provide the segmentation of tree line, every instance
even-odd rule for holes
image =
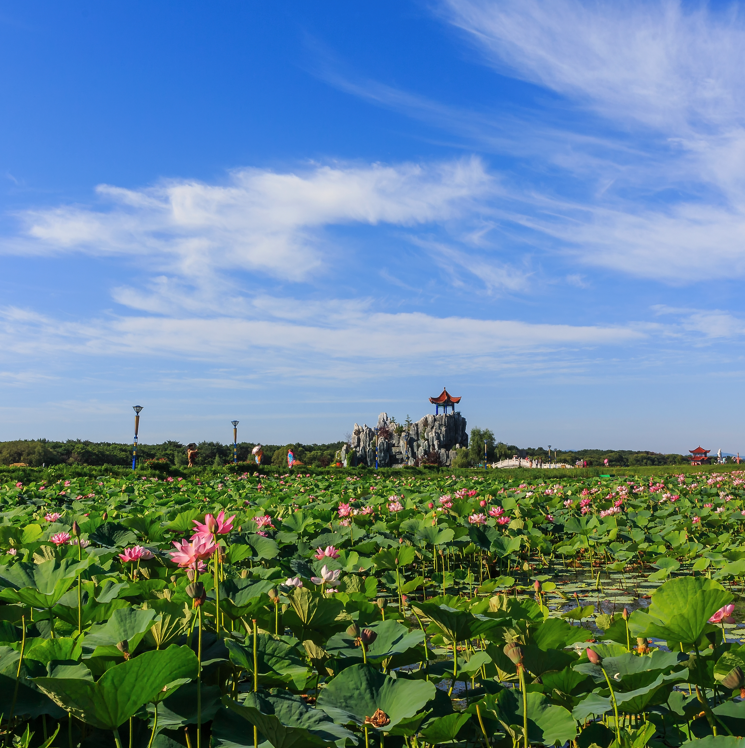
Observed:
[[[120,466],[130,465],[132,460],[132,443],[95,442],[84,440],[53,441],[41,439],[0,442],[0,465],[20,463],[35,467],[59,465]],[[263,463],[277,466],[286,465],[287,450],[292,449],[296,459],[305,464],[316,467],[326,467],[334,461],[344,442],[325,444],[309,444],[263,445]],[[157,444],[138,444],[138,460],[141,464],[153,461],[184,468],[187,464],[186,445],[172,440]],[[233,445],[207,441],[197,443],[198,450],[197,465],[223,465],[233,461]],[[256,444],[249,442],[240,442],[237,446],[238,462],[254,462],[252,451]]]

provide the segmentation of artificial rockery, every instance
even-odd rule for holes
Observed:
[[[428,415],[413,423],[406,425],[398,424],[385,413],[379,415],[377,429],[365,425],[361,427],[355,423],[350,444],[342,448],[342,459],[348,462],[350,457],[357,464],[372,466],[376,465],[376,439],[378,463],[379,467],[393,467],[428,462],[436,462],[447,467],[453,463],[457,450],[468,447],[467,422],[461,413]]]

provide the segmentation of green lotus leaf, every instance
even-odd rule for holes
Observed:
[[[74,716],[84,722],[98,728],[110,730],[118,728],[142,707],[157,697],[159,693],[171,683],[182,678],[196,678],[198,663],[196,656],[191,649],[174,645],[165,650],[150,651],[126,661],[107,670],[96,683],[80,679],[54,678],[35,678],[34,683],[56,703],[66,709]]]
[[[431,625],[451,643],[462,641],[471,637],[474,618],[471,613],[433,602],[412,603],[412,608],[421,616],[430,619]]]
[[[673,642],[693,643],[698,641],[708,624],[708,619],[718,610],[733,599],[732,594],[723,588],[718,582],[701,577],[680,577],[667,581],[653,593],[651,605],[647,612],[636,610],[629,619],[630,632],[633,637],[654,637]]]
[[[330,745],[345,746],[348,741],[355,742],[353,734],[343,727],[333,722],[322,709],[314,709],[305,704],[300,697],[285,693],[268,696],[248,692],[240,703],[223,696],[223,703],[250,723],[256,726],[263,736],[276,748],[301,748],[301,746],[326,746]]]
[[[276,637],[261,632],[257,637],[256,653],[259,683],[263,686],[272,686],[283,685],[291,682],[298,691],[304,687],[310,672],[294,641],[286,638]],[[231,661],[238,667],[248,672],[251,679],[253,679],[254,667],[252,637],[247,637],[245,645],[227,638],[225,642]]]
[[[367,660],[379,661],[397,654],[401,654],[424,643],[424,635],[421,630],[417,629],[410,631],[398,621],[387,620],[369,624],[363,628],[368,628],[377,635],[376,640],[367,646]],[[357,645],[356,639],[345,632],[341,632],[332,636],[326,643],[325,649],[331,656],[359,660],[364,659],[361,647]]]
[[[430,721],[421,731],[422,736],[426,742],[433,744],[438,744],[456,740],[458,735],[467,722],[471,720],[471,715],[464,713],[454,713],[443,717],[439,717]]]
[[[137,646],[149,628],[154,625],[157,614],[155,610],[143,610],[130,608],[116,609],[106,623],[93,626],[83,639],[83,648],[89,652],[99,647],[115,647],[119,642],[128,641],[130,649],[130,654],[133,654]]]
[[[78,574],[90,566],[93,561],[92,556],[88,556],[80,562],[69,558],[60,559],[52,558],[39,564],[22,562],[7,566],[0,566],[0,586],[3,587],[0,597],[11,602],[17,602],[37,608],[51,608],[57,603],[74,582]]]
[[[109,548],[123,548],[129,545],[137,542],[137,535],[130,529],[122,524],[114,522],[106,522],[98,527],[88,538],[91,543]]]
[[[535,692],[528,692],[526,696],[528,724],[528,736],[531,743],[546,745],[562,744],[575,738],[577,734],[577,725],[571,713],[563,707],[552,704],[544,694]],[[475,715],[477,704],[482,716],[488,716],[507,726],[518,725],[522,730],[523,720],[523,699],[519,692],[506,689],[493,696],[489,696],[470,705],[466,711]]]
[[[354,720],[360,726],[380,708],[391,721],[386,727],[386,731],[402,720],[411,717],[424,708],[435,695],[435,685],[427,681],[409,680],[400,676],[396,678],[385,675],[370,665],[358,664],[347,668],[329,682],[319,695],[317,705],[328,713],[336,721],[342,723]]]

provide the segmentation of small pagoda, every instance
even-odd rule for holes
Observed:
[[[689,450],[692,456],[691,459],[691,465],[702,465],[708,458],[709,452],[712,450],[705,450],[699,446],[693,450]]]
[[[439,396],[429,398],[430,403],[435,404],[436,408],[436,415],[439,415],[439,408],[442,407],[446,415],[448,407],[452,408],[452,413],[455,414],[455,404],[459,403],[462,397],[457,397],[451,396],[444,387],[442,392]]]

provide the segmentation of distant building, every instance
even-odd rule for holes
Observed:
[[[691,465],[700,465],[707,461],[710,450],[705,450],[699,446],[693,450],[689,450],[692,456],[691,459]]]

